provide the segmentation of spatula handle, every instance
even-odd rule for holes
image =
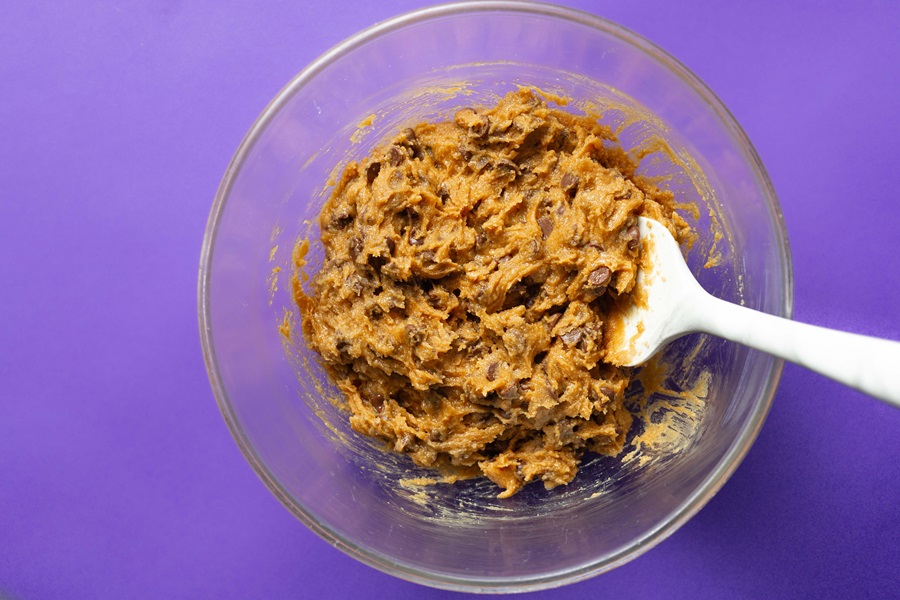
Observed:
[[[843,332],[797,322],[759,312],[706,295],[697,308],[705,313],[698,329],[768,353],[803,366],[900,408],[900,342]]]

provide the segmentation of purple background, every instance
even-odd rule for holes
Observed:
[[[317,55],[365,26],[425,3],[196,1],[5,2],[0,22],[0,598],[251,598],[358,597],[441,598],[460,596],[403,582],[358,563],[310,533],[268,492],[242,457],[216,407],[202,362],[196,315],[196,278],[204,226],[220,177],[250,124],[282,86]],[[661,45],[703,79],[735,114],[763,158],[782,203],[793,249],[798,320],[900,340],[900,195],[897,190],[900,149],[900,4],[893,2],[691,2],[638,0],[565,3],[615,20]],[[900,588],[900,412],[802,369],[789,365],[761,436],[729,483],[695,518],[650,553],[608,574],[570,587],[529,595],[534,598],[888,597]]]

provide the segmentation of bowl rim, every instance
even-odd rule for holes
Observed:
[[[623,26],[588,12],[541,2],[514,0],[468,0],[436,5],[407,12],[377,23],[355,34],[329,49],[291,79],[266,106],[243,139],[231,160],[218,187],[207,223],[201,251],[198,285],[198,313],[200,334],[205,366],[217,404],[231,433],[250,465],[268,488],[301,522],[327,542],[365,564],[408,581],[449,590],[486,593],[535,591],[581,581],[613,569],[641,555],[671,535],[699,511],[721,488],[741,463],[758,435],[769,411],[784,367],[784,360],[774,359],[763,388],[761,399],[730,450],[715,469],[685,502],[662,523],[620,551],[569,569],[513,578],[463,577],[419,569],[354,543],[304,510],[278,481],[255,451],[230,402],[220,374],[210,317],[210,293],[211,270],[219,222],[235,180],[257,139],[293,95],[329,65],[350,52],[394,30],[437,18],[465,13],[490,12],[523,13],[567,21],[598,30],[636,48],[658,62],[701,98],[725,127],[745,157],[763,193],[771,222],[776,232],[775,243],[781,269],[781,282],[784,292],[779,315],[790,319],[793,311],[793,275],[790,249],[784,219],[774,188],[757,152],[736,119],[707,85],[665,50]]]

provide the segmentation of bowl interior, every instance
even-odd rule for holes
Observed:
[[[715,98],[681,66],[651,45],[605,21],[563,9],[534,5],[480,3],[424,10],[369,30],[322,57],[289,85],[255,124],[225,177],[210,220],[201,273],[201,324],[211,381],[229,426],[253,466],[282,502],[318,533],[370,564],[409,579],[450,588],[522,590],[559,584],[601,572],[648,549],[699,509],[724,482],[752,443],[770,404],[782,365],[771,357],[704,336],[689,336],[670,346],[656,368],[648,369],[633,390],[642,413],[622,457],[588,457],[574,482],[551,491],[534,484],[508,500],[497,500],[495,486],[483,479],[447,484],[420,485],[434,475],[352,431],[337,404],[338,394],[299,335],[290,282],[293,246],[300,239],[310,239],[309,273],[323,260],[315,219],[342,164],[365,155],[384,138],[417,121],[449,117],[459,107],[490,104],[519,84],[571,97],[568,111],[596,110],[619,131],[622,145],[636,154],[646,150],[640,170],[700,210],[691,218],[701,237],[688,257],[703,286],[718,296],[782,316],[790,311],[789,259],[775,196],[749,143]],[[278,329],[281,324],[294,332],[288,341]]]

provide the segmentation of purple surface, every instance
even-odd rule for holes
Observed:
[[[363,597],[439,598],[459,596],[401,581],[359,564],[307,531],[261,484],[234,444],[212,397],[202,360],[196,320],[196,276],[203,231],[219,179],[247,129],[266,104],[293,75],[328,48],[367,25],[425,3],[226,2],[7,2],[0,31],[0,598],[246,598]],[[900,340],[900,204],[899,183],[900,4],[892,2],[747,3],[644,1],[566,3],[620,22],[665,48],[702,78],[733,112],[756,146],[781,198],[793,250],[797,320]],[[532,594],[534,598],[888,597],[900,590],[900,412],[797,367],[788,366],[766,425],[743,464],[722,491],[691,521],[650,553],[608,574],[562,589]]]

